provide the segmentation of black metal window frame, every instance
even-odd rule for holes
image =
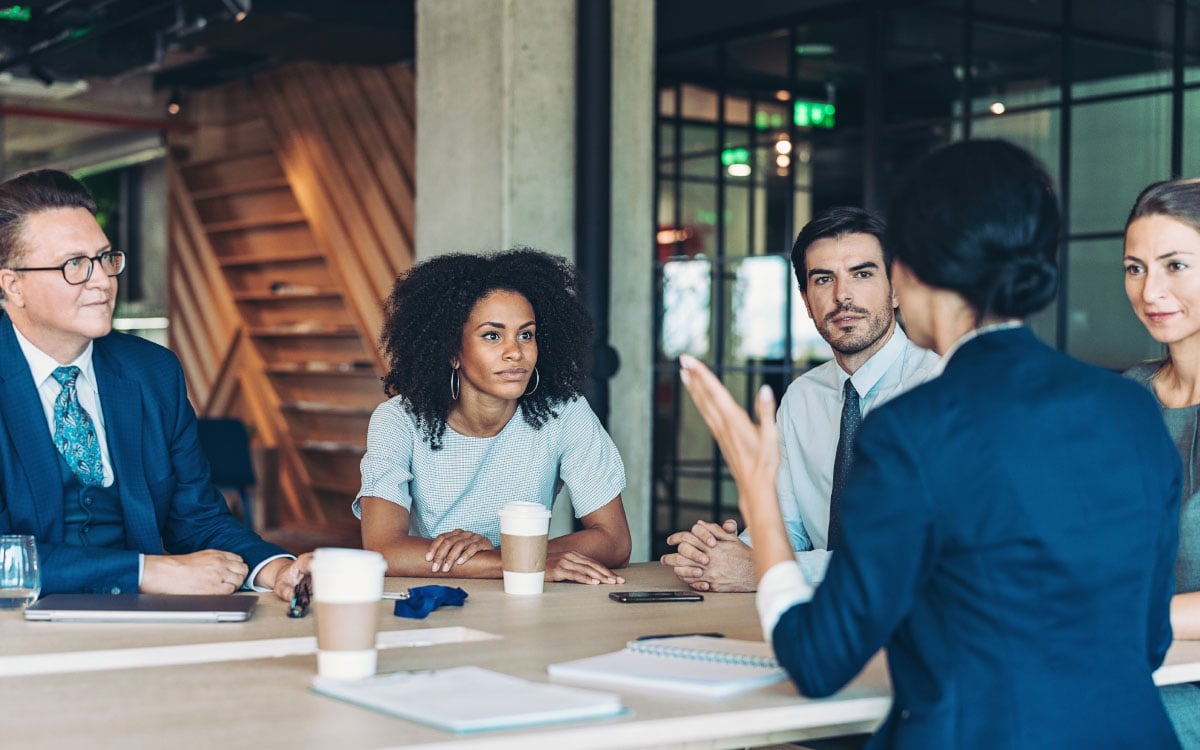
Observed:
[[[726,175],[720,167],[720,152],[726,141],[727,51],[732,43],[766,32],[784,30],[789,34],[788,82],[796,81],[796,28],[803,23],[861,20],[869,42],[863,107],[866,117],[860,132],[848,129],[848,135],[864,140],[863,206],[880,208],[880,148],[896,133],[933,124],[957,126],[963,140],[972,137],[972,124],[991,115],[973,112],[974,29],[980,23],[1003,30],[1054,35],[1059,40],[1059,96],[1056,101],[1011,107],[1008,114],[1058,110],[1058,177],[1063,216],[1063,239],[1060,252],[1060,292],[1055,320],[1055,345],[1066,350],[1070,309],[1068,282],[1073,244],[1088,240],[1120,240],[1123,231],[1074,232],[1070,214],[1072,113],[1078,106],[1162,95],[1170,95],[1170,174],[1181,176],[1184,158],[1185,98],[1188,91],[1200,91],[1200,81],[1186,82],[1188,0],[1174,0],[1174,28],[1171,46],[1171,79],[1168,85],[1093,95],[1073,94],[1073,46],[1080,41],[1137,47],[1166,56],[1162,47],[1076,28],[1073,19],[1083,0],[1063,0],[1061,23],[1046,23],[977,11],[974,0],[964,0],[959,8],[918,1],[902,2],[863,0],[807,11],[659,51],[660,56],[702,46],[717,45],[717,69],[713,80],[705,84],[717,93],[718,109],[715,179],[683,175],[683,82],[665,80],[660,70],[656,88],[654,215],[659,216],[660,194],[666,184],[673,190],[674,227],[683,227],[682,185],[694,181],[716,186],[716,210],[711,277],[712,334],[710,363],[718,376],[734,373],[748,375],[744,404],[752,403],[754,377],[781,378],[785,385],[803,371],[792,362],[791,325],[784,324],[786,355],[780,364],[749,361],[744,365],[726,365],[724,347],[728,324],[723,296],[728,266],[754,255],[753,188],[748,223],[750,255],[734,256],[727,254],[725,224]],[[908,121],[901,124],[886,124],[882,107],[882,31],[887,14],[917,8],[932,10],[959,21],[965,73],[962,80],[960,113],[933,121]],[[725,495],[732,481],[714,441],[709,460],[682,461],[678,455],[681,401],[685,396],[677,380],[677,363],[662,358],[663,272],[665,262],[654,255],[651,263],[655,286],[654,315],[654,396],[658,399],[659,385],[672,379],[671,404],[662,420],[655,405],[652,465],[652,544],[656,555],[666,551],[665,537],[696,519],[683,510],[717,521],[738,514]],[[689,500],[679,497],[679,479],[708,479],[709,497]],[[663,173],[662,126],[673,126],[673,170]],[[785,239],[796,232],[793,200],[787,203]],[[790,241],[778,247],[764,249],[759,255],[778,255],[790,261]],[[673,91],[673,114],[664,115],[661,106],[663,91]],[[788,117],[788,136],[796,144],[797,128]],[[788,303],[785,321],[791,321],[791,296]],[[748,126],[753,153],[754,124]],[[790,173],[788,179],[794,194],[796,189]]]

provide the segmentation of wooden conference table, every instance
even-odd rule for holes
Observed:
[[[29,623],[17,613],[0,613],[0,709],[5,714],[0,746],[50,748],[339,748],[732,748],[867,731],[878,724],[891,702],[885,664],[878,656],[852,684],[831,699],[807,700],[788,681],[719,701],[655,691],[618,690],[629,713],[618,718],[458,736],[317,695],[308,689],[316,665],[313,654],[262,656],[311,648],[314,618],[288,619],[283,602],[262,594],[257,614],[246,624],[187,625]],[[761,640],[752,594],[707,595],[702,603],[619,604],[608,599],[610,590],[682,589],[667,567],[645,562],[624,571],[628,583],[617,587],[550,583],[540,597],[507,597],[499,581],[439,581],[463,587],[470,595],[464,608],[441,608],[422,621],[393,617],[389,600],[379,604],[381,641],[399,643],[449,641],[428,645],[380,649],[380,673],[472,664],[531,680],[547,681],[547,664],[620,649],[630,639],[649,634],[718,631],[735,638]],[[1165,681],[1200,680],[1200,642],[1177,642],[1159,676]],[[388,578],[386,590],[397,591],[434,581]],[[486,633],[499,638],[463,640]]]

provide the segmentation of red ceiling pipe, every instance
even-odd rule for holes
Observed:
[[[20,106],[0,105],[0,116],[22,117],[63,121],[153,131],[190,132],[195,130],[197,126],[192,123],[176,120],[137,118],[106,114],[77,111],[46,109]]]

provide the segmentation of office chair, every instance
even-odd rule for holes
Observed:
[[[256,482],[250,449],[248,433],[243,423],[239,419],[225,418],[201,418],[197,420],[200,446],[210,465],[212,483],[223,493],[228,490],[237,491],[240,501],[242,520],[247,528],[254,532],[252,489]]]

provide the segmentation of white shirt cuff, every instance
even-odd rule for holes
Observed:
[[[832,554],[831,550],[819,549],[811,549],[813,550],[795,551],[795,558],[805,578],[813,588],[818,587],[823,580]]]
[[[806,579],[799,565],[793,561],[783,561],[771,567],[762,577],[758,583],[756,603],[765,640],[771,643],[773,632],[778,621],[787,610],[799,603],[806,602],[811,599],[814,589]]]
[[[144,570],[144,554],[139,554],[138,558],[139,562],[138,579],[138,589],[140,592],[140,588],[143,576]]]
[[[269,592],[274,589],[271,588],[259,586],[254,583],[258,575],[265,566],[276,559],[285,558],[295,560],[295,556],[287,554],[281,554],[267,558],[256,566],[250,573],[242,587],[243,590],[249,590],[257,592]]]

